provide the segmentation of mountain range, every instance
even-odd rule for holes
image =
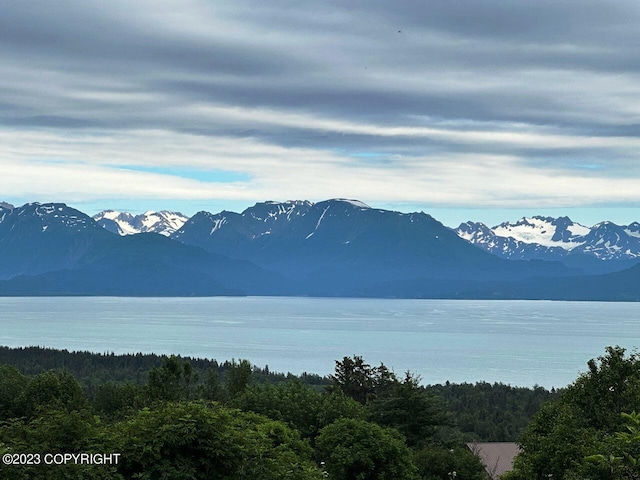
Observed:
[[[635,222],[625,226],[620,226],[608,221],[601,222],[589,228],[574,222],[567,217],[556,218],[535,216],[528,218],[524,217],[514,223],[506,222],[490,228],[483,223],[470,221],[459,225],[455,230],[458,235],[473,244],[501,258],[524,260],[536,259],[549,261],[558,260],[569,266],[580,268],[588,273],[605,273],[629,268],[640,261],[640,224]]]
[[[0,207],[0,295],[212,295],[269,294],[274,275],[248,262],[228,258],[185,245],[154,233],[122,236],[109,232],[89,216],[62,203],[39,204],[34,203],[15,208],[6,204]]]
[[[452,230],[425,213],[405,213],[373,208],[356,200],[334,199],[316,203],[307,201],[261,202],[239,213],[225,211],[214,214],[202,211],[189,218],[179,213],[164,211],[136,215],[108,210],[92,217],[61,203],[39,204],[33,203],[18,207],[0,203],[0,295],[289,295],[448,298],[534,298],[600,300],[639,300],[640,292],[640,224],[621,226],[606,221],[589,228],[573,222],[567,218],[530,217],[490,228],[481,223],[467,222]]]

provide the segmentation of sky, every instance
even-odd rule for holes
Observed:
[[[28,202],[64,202],[90,214],[109,208],[134,212],[169,209],[191,215],[198,211],[242,210],[260,201],[358,199],[374,207],[405,211],[425,211],[451,227],[469,219],[494,224],[536,214],[569,217],[588,226],[607,219],[623,225],[640,219],[640,5],[637,1],[543,0],[419,0],[396,1],[182,0],[93,1],[5,0],[0,19],[0,199],[18,205]]]

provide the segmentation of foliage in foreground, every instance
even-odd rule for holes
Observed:
[[[588,362],[588,371],[583,374],[560,395],[558,399],[543,406],[520,439],[522,452],[516,459],[514,471],[507,475],[508,480],[548,479],[563,480],[591,479],[595,480],[640,479],[640,418],[635,412],[640,411],[640,358],[637,353],[626,355],[625,349],[618,347],[608,347],[605,355]]]
[[[265,417],[212,404],[185,402],[165,404],[155,409],[143,409],[127,420],[117,424],[107,433],[106,442],[118,451],[126,453],[118,470],[126,478],[152,479],[157,478],[185,479],[192,478],[290,480],[321,479],[321,473],[312,461],[313,452],[309,445],[301,440],[298,433],[290,429],[283,424]]]
[[[337,480],[365,480],[369,479],[388,480],[418,480],[417,469],[412,462],[411,454],[402,437],[396,430],[382,427],[374,423],[355,419],[341,419],[322,429],[316,441],[318,456],[326,461],[326,468],[330,478]]]
[[[313,461],[313,452],[297,433],[281,423],[258,415],[242,412],[219,405],[199,402],[164,403],[152,409],[144,408],[127,420],[104,426],[85,412],[51,412],[31,420],[13,420],[3,425],[0,446],[0,454],[28,452],[39,455],[40,465],[3,466],[3,479],[81,479],[92,478],[187,479],[214,478],[218,479],[313,480],[322,478],[322,474]],[[47,452],[81,453],[86,452],[121,453],[118,465],[46,465],[43,461]]]
[[[358,357],[337,362],[332,387],[322,392],[299,379],[273,384],[253,382],[253,367],[246,361],[228,362],[223,378],[216,369],[206,370],[204,379],[186,360],[170,356],[160,366],[151,368],[144,384],[110,382],[91,386],[92,396],[88,396],[77,380],[66,371],[47,371],[30,377],[11,366],[0,366],[0,454],[29,454],[42,456],[47,453],[120,453],[118,464],[94,465],[47,465],[43,463],[2,466],[2,479],[158,478],[185,479],[208,478],[233,479],[249,478],[272,479],[432,479],[443,468],[463,470],[465,465],[474,465],[476,471],[482,471],[479,462],[471,453],[460,448],[459,436],[444,442],[436,433],[442,427],[453,428],[441,402],[408,373],[402,380],[383,366],[371,367]],[[438,463],[425,460],[439,455],[447,461]]]

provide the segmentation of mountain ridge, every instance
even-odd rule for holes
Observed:
[[[459,236],[482,249],[502,258],[528,260],[534,259],[567,261],[571,264],[580,263],[594,263],[585,257],[590,257],[603,261],[629,265],[640,260],[640,225],[636,222],[621,226],[609,221],[599,222],[590,228],[573,222],[567,217],[550,217],[534,216],[522,218],[515,222],[504,222],[491,228],[480,222],[463,222],[455,230]]]
[[[280,280],[278,276],[248,262],[232,259],[173,241],[165,236],[152,233],[122,236],[109,232],[87,215],[61,203],[42,204],[34,203],[11,209],[0,209],[0,281],[0,294],[28,294],[32,291],[43,294],[106,295],[223,295],[269,294],[271,281]]]
[[[97,214],[92,217],[96,222],[110,232],[122,235],[130,235],[142,233],[157,233],[165,236],[169,236],[182,226],[188,219],[188,217],[179,212],[175,212],[166,210],[158,211],[147,211],[137,216],[127,212],[121,212],[113,210],[106,210]]]
[[[640,242],[640,223],[621,226],[606,221],[589,228],[572,222],[568,217],[525,217],[517,222],[500,224],[492,229],[478,222],[467,222],[454,231],[426,213],[409,213],[373,208],[360,201],[340,198],[315,203],[304,200],[259,202],[241,212],[198,212],[173,231],[166,230],[165,220],[179,218],[173,212],[145,212],[136,228],[147,227],[147,234],[111,228],[100,220],[121,221],[133,226],[134,215],[113,211],[93,218],[62,203],[12,205],[0,204],[0,295],[34,294],[105,295],[286,295],[445,298],[522,298],[538,294],[545,298],[581,295],[572,285],[585,285],[584,299],[615,298],[616,291],[603,294],[610,287],[603,285],[598,294],[597,282],[615,284],[621,277],[631,285],[620,290],[620,297],[629,301],[637,282],[640,287],[640,269],[629,269],[640,260],[633,256],[636,242]],[[622,271],[617,277],[602,275]],[[549,291],[547,285],[559,286]],[[502,257],[491,250],[500,250]]]

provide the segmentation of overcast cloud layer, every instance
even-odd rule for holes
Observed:
[[[0,169],[0,201],[63,201],[108,206],[115,201],[156,201],[167,209],[174,202],[192,201],[196,204],[296,199],[357,198],[374,205],[418,206],[424,208],[515,208],[636,207],[640,205],[640,33],[640,4],[636,1],[390,1],[365,0],[308,2],[276,0],[195,1],[7,1],[0,15]]]

